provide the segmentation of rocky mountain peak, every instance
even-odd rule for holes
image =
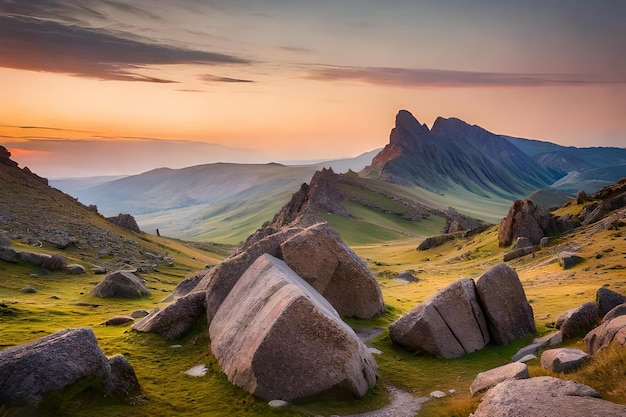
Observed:
[[[400,110],[396,116],[395,125],[391,132],[390,139],[390,145],[399,145],[408,148],[414,148],[414,144],[415,140],[420,138],[425,137],[429,134],[429,129],[425,124],[421,124],[408,110]]]

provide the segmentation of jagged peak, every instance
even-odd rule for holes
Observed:
[[[429,134],[429,129],[425,124],[421,124],[408,110],[400,110],[396,116],[395,127],[392,131],[390,137],[390,144],[400,144],[408,138],[417,138]]]

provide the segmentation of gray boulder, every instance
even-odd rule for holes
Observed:
[[[599,393],[589,386],[551,377],[537,377],[534,378],[504,381],[489,390],[472,416],[477,417],[511,416],[520,417],[555,416],[580,417],[598,416],[609,417],[626,417],[626,406],[599,399]]]
[[[470,394],[473,396],[490,388],[506,380],[513,379],[524,379],[529,378],[528,366],[525,363],[514,362],[478,374],[470,386]]]
[[[179,298],[163,309],[155,308],[146,316],[131,326],[133,330],[141,332],[148,332],[155,333],[167,340],[175,340],[183,336],[197,321],[205,312],[205,293],[202,291],[196,291]]]
[[[583,351],[578,349],[564,348],[559,348],[555,349],[550,349],[543,352],[541,356],[541,364],[543,368],[558,373],[566,373],[571,372],[577,369],[585,363],[589,359],[589,355]]]
[[[516,248],[504,254],[503,259],[504,263],[533,253],[534,249],[533,245],[528,247]]]
[[[267,400],[280,399],[288,401],[321,393],[348,393],[361,398],[377,381],[377,366],[370,352],[327,301],[282,261],[266,254],[259,257],[238,280],[217,311],[209,327],[212,351],[229,381],[254,395]]]
[[[85,274],[86,272],[85,268],[81,265],[79,264],[68,264],[66,267],[66,272],[69,274],[76,275]]]
[[[612,320],[617,317],[620,316],[626,315],[626,303],[621,304],[616,306],[605,314],[602,318],[601,323]]]
[[[568,269],[573,267],[579,264],[585,259],[575,253],[566,251],[558,253],[558,262],[560,266],[564,269]]]
[[[135,320],[131,317],[125,316],[116,316],[107,320],[102,324],[105,326],[118,326],[125,325],[134,321]]]
[[[591,355],[593,355],[613,342],[626,348],[626,315],[618,316],[611,320],[603,322],[597,327],[588,333],[584,338],[587,352]]]
[[[374,275],[357,255],[344,243],[339,235],[329,227],[327,223],[319,223],[303,230],[280,244],[282,258],[287,265],[325,297],[341,316],[368,319],[384,311],[384,303],[380,287]]]
[[[11,263],[15,263],[19,262],[20,258],[21,258],[19,252],[17,252],[14,248],[6,246],[8,247],[0,247],[0,260]]]
[[[408,271],[403,271],[398,274],[394,279],[394,281],[397,281],[409,283],[419,282],[420,280],[419,278],[415,276],[413,272],[406,270]]]
[[[491,339],[494,343],[504,345],[525,335],[535,333],[536,329],[532,309],[526,298],[522,285],[516,272],[505,263],[501,263],[494,266],[480,276],[476,281],[476,290],[487,322]]]
[[[454,358],[483,348],[490,340],[487,324],[477,298],[474,281],[468,278],[464,278],[453,283],[422,303],[418,304],[415,308],[392,324],[389,329],[390,338],[394,342],[402,346],[419,351],[446,358]]]
[[[141,388],[133,368],[123,355],[113,355],[108,361],[110,366],[110,385],[109,393],[122,398],[134,396],[140,394]]]
[[[600,287],[596,293],[596,303],[598,310],[598,314],[601,319],[612,309],[616,306],[621,304],[626,303],[626,296],[616,292],[604,287]]]
[[[109,298],[113,297],[124,298],[139,298],[150,293],[143,283],[141,279],[132,273],[127,271],[117,271],[108,275],[93,289],[91,294],[96,297],[103,298]]]
[[[211,269],[204,269],[195,272],[190,276],[181,281],[170,295],[162,300],[164,302],[170,302],[193,291],[198,284],[208,273]]]
[[[593,302],[587,302],[577,307],[567,311],[560,315],[557,319],[555,325],[557,329],[560,329],[564,337],[571,338],[584,335],[596,325],[598,316],[596,304]]]
[[[112,373],[112,365],[98,346],[96,336],[90,328],[79,329],[66,329],[44,337],[33,342],[13,347],[0,351],[0,404],[18,407],[23,406],[38,407],[42,405],[49,407],[56,407],[55,400],[62,393],[75,394],[80,390],[94,388],[106,395],[115,395],[125,392],[137,392],[140,388],[136,379],[124,387],[117,385],[119,381]]]
[[[63,270],[66,266],[66,262],[64,257],[58,254],[51,255],[43,253],[38,253],[23,251],[25,252],[19,252],[20,257],[22,261],[29,263],[33,265],[38,266],[51,271],[58,270]]]
[[[532,241],[526,237],[517,237],[514,244],[514,249],[531,248],[535,247]]]

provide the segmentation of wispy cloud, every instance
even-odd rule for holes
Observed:
[[[177,81],[141,75],[137,71],[152,65],[177,64],[249,64],[248,60],[231,55],[178,48],[166,45],[160,45],[128,39],[117,33],[91,29],[33,18],[12,16],[0,16],[0,67],[60,73],[105,80],[138,81],[160,83],[171,83]]]
[[[211,82],[234,83],[253,83],[254,81],[252,80],[235,78],[219,76],[208,74],[204,74],[199,77],[201,81]]]
[[[375,67],[348,67],[320,66],[309,71],[307,78],[323,81],[340,81],[344,80],[361,82],[371,84],[405,87],[465,87],[550,86],[602,84],[621,84],[626,83],[626,78],[608,78],[589,75],[569,74],[536,74],[484,72],[431,69],[418,69]]]

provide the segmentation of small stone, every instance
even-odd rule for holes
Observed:
[[[533,354],[528,354],[516,360],[516,362],[525,363],[532,360],[537,359],[537,356]]]
[[[446,393],[442,391],[438,390],[437,390],[430,393],[430,397],[435,398],[442,398],[446,396]]]
[[[376,348],[370,347],[369,346],[369,351],[373,354],[379,355],[383,353],[382,351]]]
[[[66,272],[69,274],[76,275],[85,274],[86,272],[85,268],[81,265],[79,264],[68,264],[66,267]]]
[[[207,373],[208,369],[205,365],[198,365],[194,367],[193,367],[186,371],[184,373],[191,376],[198,377],[204,376]]]
[[[289,403],[285,401],[281,400],[272,400],[268,402],[268,405],[273,408],[285,408],[289,406]]]
[[[175,345],[171,345],[170,348],[176,348],[174,349],[178,348],[182,348],[182,345],[178,344],[173,344]]]
[[[149,313],[148,311],[144,310],[136,310],[132,312],[130,316],[133,318],[142,318],[148,315]]]
[[[23,293],[37,293],[37,290],[33,287],[29,285],[29,286],[24,287],[19,290]]]

